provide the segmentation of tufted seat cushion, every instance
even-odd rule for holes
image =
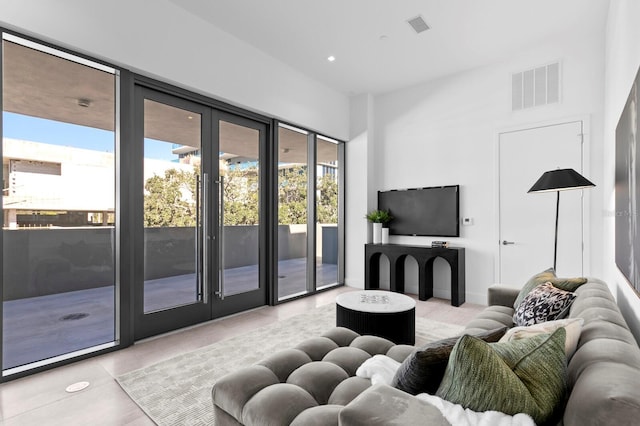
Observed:
[[[322,336],[308,339],[294,348],[280,351],[252,366],[226,375],[215,384],[212,392],[217,424],[271,425],[294,424],[303,425],[338,424],[338,415],[343,408],[371,386],[371,380],[355,377],[356,369],[365,361],[374,355],[385,354],[401,362],[416,348],[406,345],[397,345],[386,339],[374,336],[362,336],[346,328],[335,327]]]

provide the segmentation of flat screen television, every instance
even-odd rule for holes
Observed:
[[[459,237],[459,185],[383,191],[378,191],[378,210],[388,210],[394,218],[389,225],[389,235]]]

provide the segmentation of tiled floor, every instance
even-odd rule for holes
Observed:
[[[279,320],[283,320],[308,310],[334,301],[337,294],[354,289],[347,287],[340,287],[314,296],[296,300],[274,307],[264,307],[244,313],[228,317],[142,341],[128,348],[0,385],[0,424],[8,426],[19,425],[153,425],[152,421],[133,403],[115,381],[116,376],[251,330]],[[484,307],[467,303],[457,308],[451,306],[449,300],[431,299],[424,302],[417,301],[416,315],[440,321],[464,325]],[[73,394],[66,393],[65,388],[69,385],[80,381],[88,381],[92,384],[83,391]]]

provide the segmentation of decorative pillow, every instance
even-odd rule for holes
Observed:
[[[450,402],[461,405],[474,411],[485,411],[492,410],[514,415],[521,412],[530,415],[537,424],[543,424],[551,420],[557,409],[561,408],[566,390],[567,363],[564,346],[566,332],[564,328],[560,328],[551,334],[542,334],[530,338],[504,343],[486,343],[479,339],[468,335],[462,336],[452,351],[448,365],[437,395]]]
[[[514,327],[508,330],[504,336],[498,341],[502,343],[527,338],[544,333],[551,333],[561,327],[566,330],[565,351],[568,360],[570,359],[576,350],[584,320],[581,318],[566,319],[550,321],[528,326],[518,327]]]
[[[554,320],[565,316],[573,301],[576,297],[575,293],[559,289],[548,282],[538,286],[525,297],[516,310],[513,316],[514,323],[518,326],[528,326],[539,323]]]
[[[553,268],[550,268],[530,278],[520,291],[513,306],[516,310],[522,301],[534,288],[543,283],[550,282],[556,287],[566,291],[574,292],[579,286],[587,282],[587,279],[583,277],[575,278],[559,278],[557,277]]]
[[[424,393],[435,394],[444,374],[452,349],[460,337],[456,336],[451,338],[444,339],[430,343],[415,351],[405,359],[396,372],[390,385],[411,394],[416,395],[420,393]],[[487,342],[496,342],[508,331],[506,326],[476,334],[475,336]]]

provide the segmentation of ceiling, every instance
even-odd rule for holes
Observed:
[[[3,111],[95,128],[110,131],[114,131],[115,119],[115,90],[116,84],[115,75],[9,41],[3,41]],[[200,149],[202,121],[198,113],[150,100],[144,100],[144,133],[145,137]],[[223,158],[235,161],[244,160],[252,161],[258,157],[259,135],[257,130],[220,120],[219,135],[219,149],[225,153]],[[283,127],[279,131],[279,152],[278,161],[284,163],[307,163],[307,134]],[[337,160],[337,146],[333,143],[320,139],[317,146],[317,162],[330,163]]]
[[[348,95],[367,93],[383,93],[498,61],[528,46],[564,33],[581,33],[604,30],[610,0],[332,0],[312,1],[290,0],[169,0],[170,2],[251,45],[306,75]],[[406,21],[418,15],[422,16],[431,29],[417,35]],[[326,60],[331,55],[337,59],[333,62]]]

